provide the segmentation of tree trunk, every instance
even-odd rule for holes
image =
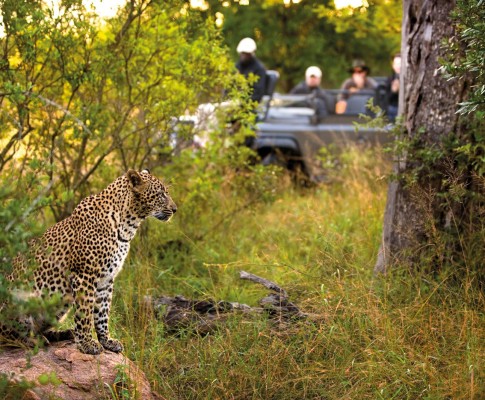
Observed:
[[[382,242],[374,272],[385,272],[396,261],[412,263],[417,262],[421,249],[429,243],[430,236],[449,222],[449,212],[453,211],[437,203],[436,193],[443,189],[440,177],[426,169],[424,156],[416,157],[416,149],[432,152],[441,149],[444,141],[452,135],[460,136],[460,121],[457,112],[459,103],[465,99],[469,85],[465,79],[446,79],[439,60],[447,54],[443,44],[455,39],[455,29],[451,19],[451,13],[455,6],[455,1],[427,0],[403,0],[402,63],[400,87],[400,113],[403,117],[402,139],[413,142],[413,146],[407,154],[401,155],[395,160],[394,169],[397,179],[390,183],[385,213]],[[401,177],[412,172],[415,178],[412,184],[404,181]],[[435,164],[431,169],[441,168]]]

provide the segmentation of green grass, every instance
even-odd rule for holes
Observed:
[[[353,151],[331,185],[305,190],[294,189],[283,180],[274,202],[257,204],[239,211],[219,223],[221,214],[230,214],[234,200],[230,195],[221,195],[216,204],[194,220],[167,224],[152,221],[132,245],[130,257],[116,284],[111,330],[125,343],[126,352],[146,373],[155,391],[167,399],[448,399],[485,399],[484,362],[485,325],[483,293],[476,289],[472,276],[456,282],[446,270],[432,277],[398,268],[390,276],[375,278],[372,273],[380,241],[387,183],[382,177],[389,171],[389,164],[374,155]],[[234,315],[217,331],[203,338],[187,331],[178,336],[168,335],[143,301],[144,296],[160,294],[233,301],[254,305],[268,292],[263,287],[237,278],[241,269],[277,282],[289,292],[292,300],[311,316],[284,328],[277,327],[262,316],[244,317]],[[190,232],[208,232],[202,239]],[[177,189],[175,185],[171,191],[177,200]],[[179,213],[185,212],[182,201]]]

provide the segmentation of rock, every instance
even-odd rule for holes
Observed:
[[[31,350],[17,349],[5,349],[0,355],[0,375],[5,375],[11,383],[26,381],[33,385],[25,393],[23,399],[52,399],[79,400],[123,398],[150,400],[160,397],[154,395],[144,374],[133,362],[121,354],[106,351],[96,356],[81,353],[72,342],[53,343],[32,356]]]

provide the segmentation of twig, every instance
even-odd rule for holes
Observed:
[[[275,283],[266,279],[262,278],[258,276],[244,271],[240,271],[240,278],[243,279],[249,280],[260,284],[264,286],[268,289],[276,292],[280,294],[282,297],[287,298],[288,296],[287,292]]]
[[[84,122],[78,118],[67,109],[61,105],[39,94],[34,94],[33,97],[37,97],[39,99],[45,104],[55,107],[61,111],[66,115],[71,118],[87,132],[92,136],[94,136],[94,135]]]
[[[55,182],[52,179],[48,184],[36,198],[22,215],[20,218],[15,218],[10,221],[6,226],[4,229],[4,232],[8,232],[12,227],[20,221],[24,221],[36,206],[44,197],[50,190]]]

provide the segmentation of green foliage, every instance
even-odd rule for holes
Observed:
[[[1,2],[5,36],[1,38],[0,99],[2,110],[0,117],[0,174],[11,174],[13,179],[23,180],[25,171],[22,166],[36,159],[40,161],[35,170],[35,176],[50,183],[52,200],[49,207],[58,221],[69,214],[80,199],[130,167],[152,167],[158,163],[157,150],[168,146],[173,125],[171,120],[195,108],[202,101],[221,101],[224,88],[231,86],[235,75],[232,65],[220,45],[220,36],[211,23],[203,21],[196,13],[180,14],[182,2],[172,1],[168,5],[161,1],[131,1],[113,18],[103,24],[84,8],[80,0],[62,3],[58,15],[34,2]]]
[[[35,384],[24,380],[20,380],[19,382],[12,382],[6,374],[0,374],[0,395],[2,399],[7,400],[20,400],[24,399],[27,391],[35,386]]]
[[[485,55],[485,9],[483,0],[459,0],[453,16],[457,33],[455,38],[446,45],[449,51],[449,56],[442,62],[449,79],[468,79],[471,83],[468,99],[462,104],[458,112],[462,114],[466,125],[464,131],[451,145],[454,150],[459,166],[469,168],[481,178],[485,173],[485,148],[483,144],[485,137],[485,125],[484,121],[485,111],[485,74],[483,70],[483,62]]]
[[[109,387],[111,396],[113,400],[129,400],[135,398],[137,398],[136,393],[136,388],[133,387],[133,382],[129,375],[127,371],[127,365],[120,364],[115,367],[117,371],[113,385]]]
[[[62,383],[54,372],[49,373],[43,373],[37,377],[37,382],[29,382],[23,379],[12,380],[10,376],[4,374],[0,375],[0,395],[3,400],[21,400],[30,397],[32,392],[28,390],[34,389],[36,385],[40,385],[44,386],[50,384],[56,386],[60,385]]]
[[[36,212],[44,207],[52,201],[52,198],[48,196],[49,184],[35,175],[37,168],[37,160],[32,160],[29,164],[24,166],[25,178],[19,181],[15,171],[7,171],[2,175],[3,179],[0,185],[0,200],[2,207],[0,210],[0,225],[2,228],[0,231],[0,265],[2,271],[9,270],[11,265],[11,259],[19,252],[26,252],[28,240],[40,232],[40,221],[29,218],[31,214]]]
[[[337,8],[335,4],[319,5],[316,8],[317,15],[326,19],[335,26],[337,33],[350,32],[357,38],[377,38],[386,40],[395,51],[400,50],[400,38],[402,15],[402,1],[398,0],[373,0],[369,1],[363,1],[360,7],[353,7],[349,6],[342,8]]]
[[[172,160],[171,164],[163,169],[163,173],[169,177],[177,192],[177,198],[183,210],[180,214],[179,222],[185,226],[191,232],[190,236],[195,240],[204,236],[207,229],[214,230],[226,219],[231,217],[242,209],[249,208],[256,204],[263,202],[271,202],[274,197],[279,174],[277,170],[264,167],[255,162],[254,153],[242,143],[246,137],[255,134],[248,128],[243,127],[234,135],[228,134],[226,128],[209,132],[209,142],[207,146],[195,152],[191,149],[187,149]],[[209,212],[214,209],[221,210],[216,218]]]
[[[62,382],[57,376],[55,372],[50,372],[52,373],[44,373],[38,376],[37,381],[42,385],[47,385],[51,384],[55,386],[59,386]]]
[[[473,84],[469,98],[462,106],[459,112],[464,113],[477,113],[476,120],[483,120],[485,109],[485,73],[483,67],[483,61],[485,57],[485,9],[483,0],[459,0],[453,18],[455,19],[458,33],[456,40],[449,44],[451,57],[445,64],[446,71],[450,74],[450,78],[471,76],[473,79]]]

